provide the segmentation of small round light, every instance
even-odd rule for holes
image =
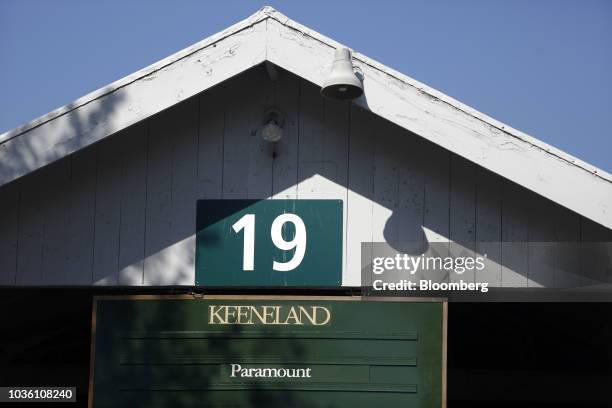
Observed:
[[[275,123],[276,122],[271,121],[266,124],[262,127],[260,131],[262,139],[263,139],[269,142],[277,142],[282,139],[283,129]]]

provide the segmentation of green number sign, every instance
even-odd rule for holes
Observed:
[[[197,208],[196,261],[196,285],[209,286],[340,286],[342,263],[342,200],[199,200]]]
[[[340,408],[403,407],[440,408],[444,404],[445,328],[445,303],[438,301],[415,302],[383,299],[365,300],[348,297],[241,297],[221,296],[196,299],[189,297],[141,297],[134,298],[97,299],[95,308],[92,387],[90,395],[93,408],[220,407],[333,407]]]

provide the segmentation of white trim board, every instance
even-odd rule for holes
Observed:
[[[130,126],[265,61],[271,62],[318,85],[322,84],[330,69],[334,51],[340,44],[291,20],[270,7],[264,7],[253,15],[229,28],[148,67],[0,136],[0,186]],[[489,117],[435,90],[354,51],[354,62],[363,72],[365,94],[354,103],[501,176],[537,193],[608,228],[612,228],[612,175]]]

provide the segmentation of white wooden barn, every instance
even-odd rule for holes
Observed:
[[[14,130],[0,135],[0,285],[15,286],[168,286],[194,286],[195,216],[196,200],[204,198],[337,198],[344,202],[343,286],[359,287],[361,242],[392,241],[452,242],[488,255],[490,279],[501,287],[577,287],[610,282],[612,271],[600,265],[609,265],[611,255],[605,247],[573,257],[554,250],[562,242],[612,242],[612,175],[493,119],[355,51],[352,62],[363,74],[364,95],[351,102],[335,102],[321,97],[320,88],[330,70],[334,51],[341,45],[267,7],[238,24]],[[287,114],[283,138],[277,143],[266,142],[255,133],[268,106],[276,106]],[[538,244],[538,251],[530,251],[529,243],[517,249],[515,241]]]

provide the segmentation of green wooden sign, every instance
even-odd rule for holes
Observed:
[[[440,302],[415,302],[350,298],[224,297],[195,299],[190,297],[140,297],[136,299],[97,299],[95,309],[91,403],[95,408],[140,407],[338,407],[441,407],[444,399],[445,304]]]
[[[197,207],[196,263],[196,285],[212,286],[340,286],[342,269],[342,200],[198,200]]]

